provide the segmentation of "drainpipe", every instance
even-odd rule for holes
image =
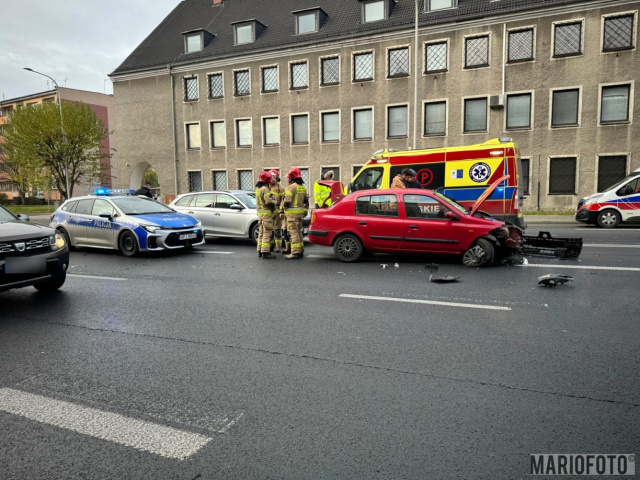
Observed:
[[[503,26],[503,41],[502,64],[502,88],[501,93],[505,102],[507,101],[504,99],[506,80],[506,50],[507,46],[506,27],[506,22]]]
[[[176,197],[179,193],[178,165],[177,141],[176,122],[175,93],[174,83],[175,85],[174,77],[172,71],[172,65],[169,65],[168,67],[171,80],[171,88],[172,110],[172,124],[173,142],[174,164],[174,174],[175,184],[174,182],[175,193]]]
[[[417,130],[418,112],[418,57],[419,53],[418,38],[418,21],[419,17],[418,0],[415,0],[415,10],[414,55],[414,101],[413,136],[413,150],[416,150],[417,146],[417,136],[418,128]]]

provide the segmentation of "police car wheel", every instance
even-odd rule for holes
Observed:
[[[136,255],[138,252],[138,248],[137,241],[134,234],[128,231],[121,234],[119,241],[119,248],[122,254],[129,257]]]
[[[464,253],[462,261],[465,266],[470,267],[479,267],[492,264],[495,256],[495,250],[492,244],[487,239],[479,238],[475,244]]]
[[[602,228],[615,228],[620,222],[620,215],[617,211],[608,209],[603,211],[599,213],[597,217],[597,221],[598,225]]]
[[[333,247],[336,257],[343,262],[355,262],[361,257],[364,251],[362,243],[357,236],[350,234],[344,234],[336,240]]]
[[[57,231],[63,236],[68,247],[68,248],[70,251],[75,250],[75,247],[71,245],[70,237],[68,233],[65,229],[61,228],[60,227]]]

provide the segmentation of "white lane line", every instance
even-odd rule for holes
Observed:
[[[331,258],[335,255],[329,254],[314,254],[310,255],[306,255],[307,258]]]
[[[636,244],[627,245],[617,244],[584,244],[583,247],[605,248],[640,248],[640,245]]]
[[[529,264],[525,265],[516,265],[522,267],[546,268],[549,269],[563,269],[561,268],[570,269],[600,270],[621,271],[627,271],[640,272],[640,268],[628,267],[617,267],[595,266],[585,266],[581,265],[579,266],[551,264]]]
[[[114,277],[94,276],[90,275],[74,274],[67,274],[67,277],[82,278],[97,279],[104,280],[121,281],[125,281],[128,279],[124,278]]]
[[[213,251],[195,250],[192,252],[196,254],[198,253],[211,254],[221,254],[226,255],[236,253],[234,252],[229,252]]]
[[[513,310],[509,307],[506,307],[489,305],[473,304],[449,302],[430,300],[408,299],[386,297],[346,294],[339,294],[340,297],[348,298],[372,300],[389,301],[396,302],[411,303],[424,304],[470,308],[508,311]]]
[[[0,388],[0,410],[36,421],[127,446],[169,458],[182,460],[194,454],[212,439],[201,435],[183,431],[177,429],[130,418],[118,414],[107,412],[8,388]]]

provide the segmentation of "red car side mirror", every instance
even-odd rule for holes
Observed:
[[[447,211],[446,214],[446,218],[450,220],[457,221],[459,220],[459,217],[454,213],[450,211]]]

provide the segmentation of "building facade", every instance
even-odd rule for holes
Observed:
[[[300,167],[311,184],[330,168],[346,184],[375,151],[384,148],[405,150],[475,144],[497,137],[511,137],[519,144],[523,165],[521,180],[526,210],[575,208],[579,197],[600,191],[640,166],[638,135],[634,135],[635,83],[640,71],[636,46],[639,2],[620,0],[282,0],[274,3],[257,0],[184,0],[111,76],[114,83],[120,161],[113,165],[118,187],[136,187],[146,167],[154,166],[164,195],[214,188],[252,188],[261,169]]]
[[[100,148],[101,153],[107,154],[111,153],[114,157],[101,159],[101,170],[105,176],[106,182],[105,186],[111,187],[111,165],[114,160],[115,136],[114,126],[115,104],[113,95],[107,95],[99,93],[62,87],[48,91],[0,101],[0,147],[4,125],[9,122],[11,114],[16,109],[35,106],[45,103],[58,103],[58,91],[62,101],[86,103],[95,113],[97,118],[103,121],[108,133]],[[19,194],[18,193],[9,176],[2,169],[2,159],[0,154],[0,193],[5,193],[10,200]],[[61,194],[55,189],[38,192],[43,199],[51,201],[61,201]],[[86,194],[94,189],[94,185],[80,185],[73,189],[76,196]]]

